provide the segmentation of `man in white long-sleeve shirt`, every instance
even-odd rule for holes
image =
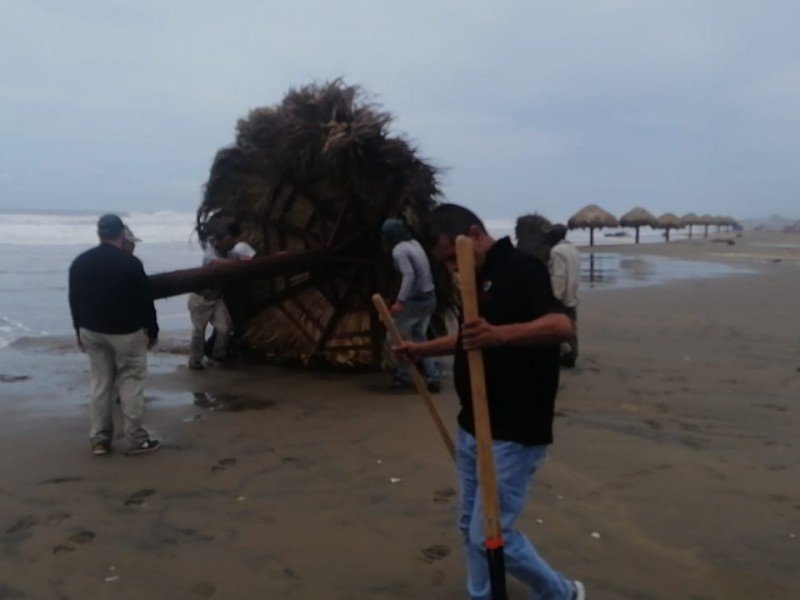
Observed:
[[[413,238],[410,231],[403,221],[396,219],[387,219],[382,226],[383,237],[392,249],[392,255],[395,266],[401,278],[401,284],[395,300],[390,308],[399,332],[405,339],[416,342],[427,342],[427,330],[437,305],[433,279],[429,260],[420,243]],[[440,376],[436,361],[430,357],[422,360],[422,365],[430,392],[440,392]],[[410,380],[407,370],[401,363],[395,367],[391,388],[402,389],[410,386]]]
[[[193,370],[204,370],[203,359],[207,325],[211,324],[215,333],[212,355],[214,362],[224,362],[227,358],[233,323],[222,295],[222,291],[218,289],[210,289],[189,295],[188,306],[193,327],[189,357],[189,368]],[[227,262],[252,259],[256,252],[248,243],[238,240],[242,233],[240,226],[235,222],[229,224],[224,230],[217,232],[210,237],[205,248],[202,265],[207,266]]]
[[[577,317],[578,291],[580,276],[580,253],[566,238],[567,228],[563,225],[557,224],[547,233],[547,241],[551,248],[549,262],[551,281],[554,296],[562,303],[577,332]],[[577,333],[571,341],[562,344],[561,363],[563,367],[574,367],[578,356],[578,342]]]

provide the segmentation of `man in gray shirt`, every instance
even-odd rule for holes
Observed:
[[[405,339],[416,342],[423,342],[427,340],[427,330],[437,304],[431,268],[427,255],[419,242],[413,238],[407,226],[400,219],[387,219],[382,226],[382,232],[385,240],[391,248],[394,264],[401,278],[400,288],[390,310],[400,333]],[[421,362],[430,392],[440,392],[440,375],[435,359],[427,358]],[[395,367],[391,388],[402,389],[410,386],[410,378],[406,369],[401,363]]]

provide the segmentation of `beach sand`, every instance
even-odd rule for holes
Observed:
[[[92,458],[86,438],[86,361],[67,338],[24,341],[0,352],[0,414],[5,430],[0,442],[0,599],[60,599],[390,599],[411,598],[464,599],[464,568],[456,520],[455,471],[421,402],[413,395],[376,393],[382,374],[349,375],[260,367],[189,372],[179,351],[185,340],[166,340],[152,356],[146,422],[164,441],[164,449],[149,456]],[[800,597],[800,442],[800,329],[800,255],[797,236],[749,232],[732,246],[710,240],[601,249],[609,252],[722,262],[750,269],[753,273],[632,288],[587,290],[580,308],[581,357],[577,369],[563,373],[554,446],[536,481],[520,525],[555,568],[586,583],[590,599],[790,599]],[[457,403],[449,380],[437,401],[452,431]],[[511,582],[511,598],[526,598],[523,587]]]

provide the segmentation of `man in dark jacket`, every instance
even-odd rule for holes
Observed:
[[[124,421],[124,434],[130,445],[127,453],[136,455],[159,449],[160,441],[151,439],[141,423],[144,405],[143,389],[147,371],[147,351],[156,344],[159,330],[148,278],[140,261],[125,249],[125,226],[118,215],[108,214],[98,220],[99,246],[80,254],[73,262],[69,271],[69,301],[78,347],[88,355],[90,363],[90,439],[93,454],[97,456],[110,452],[113,435],[112,405],[118,389]]]

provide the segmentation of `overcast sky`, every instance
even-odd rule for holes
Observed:
[[[195,210],[216,149],[232,141],[235,122],[252,108],[277,103],[289,87],[340,76],[373,92],[396,117],[395,128],[417,142],[424,156],[446,170],[443,180],[447,200],[469,205],[488,218],[509,218],[534,210],[559,220],[588,203],[598,203],[619,215],[638,204],[657,212],[729,214],[741,218],[774,214],[800,217],[800,3],[795,0],[549,0],[491,1],[214,0],[0,0],[0,209]]]

